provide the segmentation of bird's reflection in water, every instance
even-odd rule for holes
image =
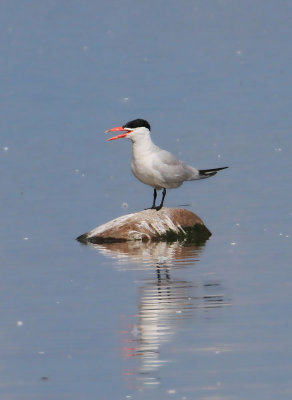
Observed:
[[[139,387],[151,386],[159,384],[160,380],[161,367],[170,360],[162,359],[161,350],[162,345],[171,341],[187,320],[195,317],[196,312],[221,307],[227,304],[221,284],[215,280],[198,278],[195,282],[171,276],[179,274],[184,275],[182,270],[189,266],[193,266],[198,260],[205,244],[195,244],[187,245],[177,242],[171,244],[163,242],[152,243],[130,242],[116,244],[92,245],[102,253],[115,259],[119,268],[126,269],[147,269],[152,274],[147,274],[147,278],[141,279],[139,288],[138,311],[137,316],[129,316],[123,321],[122,332],[123,352],[124,358],[133,360],[132,367],[127,366],[124,373],[129,378],[133,378]]]

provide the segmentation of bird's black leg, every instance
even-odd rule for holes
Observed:
[[[156,189],[154,189],[153,198],[153,202],[152,207],[148,208],[147,208],[144,210],[151,209],[156,209],[155,203],[156,204],[157,193]]]
[[[166,190],[167,189],[163,188],[162,198],[161,202],[159,206],[155,207],[155,208],[158,212],[163,206],[164,201],[166,194]]]
[[[157,196],[157,192],[155,188],[154,190],[153,197],[153,203],[151,208],[153,209],[157,208],[155,206]]]

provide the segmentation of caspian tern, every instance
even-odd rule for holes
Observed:
[[[131,169],[136,178],[145,184],[154,188],[154,192],[153,203],[151,209],[160,210],[163,206],[164,201],[166,194],[166,189],[176,188],[182,185],[184,181],[189,181],[203,179],[213,176],[220,170],[229,168],[225,167],[203,170],[199,170],[192,167],[179,160],[169,152],[158,147],[152,142],[150,133],[151,129],[150,124],[145,119],[136,119],[128,122],[124,125],[107,130],[106,133],[113,132],[124,132],[107,140],[110,141],[122,138],[129,138],[132,142],[133,156],[131,164]],[[159,206],[155,206],[157,194],[157,190],[163,190],[161,202]]]

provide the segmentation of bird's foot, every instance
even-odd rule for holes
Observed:
[[[152,209],[158,211],[163,207],[161,206],[154,206],[150,207],[143,210],[151,210]]]

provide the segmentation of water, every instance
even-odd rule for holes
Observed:
[[[285,1],[230,2],[226,0],[186,2],[78,1],[31,2],[2,2],[0,8],[1,87],[0,100],[1,127],[0,144],[1,180],[1,280],[0,285],[1,323],[1,356],[0,393],[3,400],[34,399],[195,399],[281,399],[291,399],[291,284],[291,77],[291,4]],[[103,131],[138,117],[148,119],[152,126],[153,140],[200,169],[229,165],[229,169],[206,181],[185,183],[179,190],[167,191],[166,206],[173,207],[185,204],[202,218],[213,235],[203,246],[125,244],[85,246],[75,241],[75,237],[119,215],[138,211],[152,204],[152,190],[137,181],[128,170],[131,154],[130,141],[107,142]]]

